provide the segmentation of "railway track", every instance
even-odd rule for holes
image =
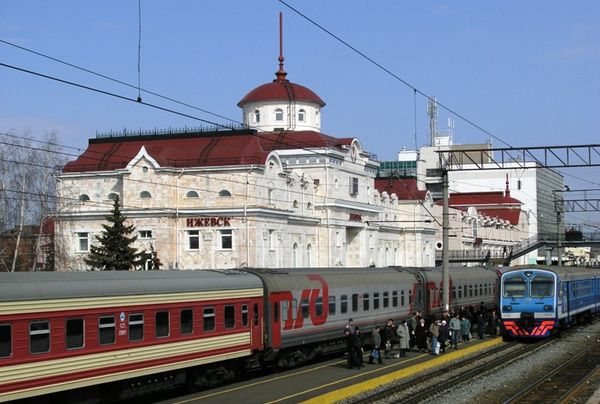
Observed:
[[[504,404],[521,403],[525,404],[532,403],[538,404],[547,400],[552,397],[554,402],[561,403],[571,402],[578,394],[581,388],[585,386],[587,381],[599,371],[600,361],[600,343],[594,343],[586,350],[578,354],[565,363],[546,372],[543,376],[526,386],[504,402]]]

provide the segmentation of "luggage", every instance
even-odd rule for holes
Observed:
[[[439,355],[440,351],[440,344],[441,343],[437,342],[434,348],[434,350],[433,354],[435,355]]]

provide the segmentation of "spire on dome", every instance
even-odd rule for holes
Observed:
[[[286,78],[287,73],[284,70],[283,41],[283,27],[282,11],[279,14],[279,33],[280,49],[280,53],[278,58],[279,64],[279,69],[276,73],[277,79],[274,81],[282,82],[287,81]]]
[[[508,172],[506,175],[506,180],[505,185],[506,183],[505,194],[505,198],[509,198],[510,196],[509,181],[508,176]]]

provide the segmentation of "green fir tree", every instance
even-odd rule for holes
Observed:
[[[154,248],[154,245],[151,244],[150,249],[150,262],[149,269],[152,270],[160,270],[162,266],[162,264]]]
[[[125,225],[126,217],[122,216],[118,196],[114,201],[113,208],[110,216],[105,217],[111,225],[102,225],[104,229],[101,235],[97,237],[99,244],[90,246],[90,254],[85,258],[85,262],[95,270],[128,270],[140,268],[151,256],[145,251],[138,253],[136,249],[132,246],[137,239],[136,235],[131,236],[135,231],[134,225]]]

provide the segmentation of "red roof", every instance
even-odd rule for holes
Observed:
[[[511,197],[510,192],[496,191],[490,192],[477,192],[453,193],[449,195],[449,206],[462,210],[466,210],[470,207],[475,207],[480,214],[490,217],[509,221],[513,225],[518,225],[522,203],[517,199]],[[443,201],[437,201],[439,205]]]
[[[175,167],[180,168],[189,167],[264,164],[269,153],[275,150],[334,147],[350,146],[354,138],[336,138],[314,131],[299,131],[257,132],[253,130],[243,130],[241,131],[223,131],[204,133],[145,136],[133,136],[90,139],[88,147],[84,153],[66,165],[63,172],[107,171],[125,168],[144,146],[150,156],[162,167]]]
[[[315,93],[311,90],[301,85],[293,83],[287,80],[279,80],[277,79],[272,81],[274,82],[264,84],[252,90],[241,99],[237,105],[241,107],[245,104],[250,102],[265,101],[304,101],[318,104],[322,107],[325,106],[325,102]]]
[[[389,178],[384,179],[375,179],[375,187],[380,193],[387,192],[389,195],[396,194],[399,200],[423,200],[428,192],[417,189],[417,180],[412,178],[405,179]]]

